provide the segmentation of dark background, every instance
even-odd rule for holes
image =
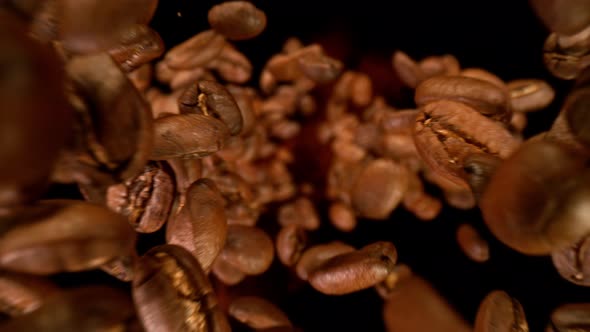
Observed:
[[[321,42],[328,53],[342,60],[350,68],[358,68],[392,83],[381,91],[400,104],[409,102],[390,67],[390,56],[397,48],[417,59],[430,55],[451,54],[456,55],[463,67],[482,67],[507,80],[530,77],[546,79],[557,89],[558,97],[548,109],[530,116],[526,137],[549,128],[571,83],[551,78],[542,62],[542,45],[549,32],[534,15],[526,1],[381,1],[377,0],[347,1],[303,0],[295,1],[260,0],[252,2],[267,13],[268,24],[264,33],[253,40],[236,43],[237,47],[251,59],[257,74],[267,59],[280,50],[283,42],[290,36],[298,36],[304,43]],[[359,247],[377,240],[390,240],[398,247],[400,261],[410,265],[416,272],[429,280],[468,321],[473,322],[479,303],[488,292],[495,289],[505,290],[523,304],[532,331],[542,331],[552,309],[561,303],[590,301],[590,290],[567,283],[559,277],[548,257],[530,257],[519,254],[496,241],[486,229],[477,210],[464,212],[446,208],[438,219],[427,223],[418,221],[400,208],[385,222],[363,221],[352,234],[344,234],[325,227],[314,237],[322,242],[338,238]],[[266,292],[285,309],[294,324],[308,331],[378,331],[384,329],[381,316],[381,300],[372,289],[347,296],[325,296],[304,285],[286,287],[282,280],[262,277],[256,282],[247,282],[243,288],[262,280],[272,292]],[[162,36],[167,46],[172,46],[207,28],[207,10],[219,1],[161,0],[157,15],[152,25]],[[455,229],[462,222],[469,222],[475,225],[491,243],[491,259],[485,264],[474,263],[465,257],[455,243]]]
[[[377,88],[396,105],[411,104],[411,95],[402,89],[390,65],[391,54],[398,48],[417,59],[430,55],[455,54],[463,67],[483,67],[506,80],[531,77],[546,79],[559,92],[555,102],[546,110],[530,115],[526,137],[547,129],[557,113],[570,84],[551,77],[542,64],[542,47],[548,32],[534,15],[526,1],[380,1],[376,0],[350,1],[301,0],[297,1],[255,0],[255,4],[266,12],[268,19],[266,31],[254,40],[234,44],[252,60],[257,74],[267,59],[280,50],[283,42],[290,36],[298,36],[304,43],[321,42],[329,54],[344,61],[347,67],[365,71],[384,84]],[[337,238],[358,247],[379,240],[392,241],[398,249],[399,261],[407,264],[432,283],[440,292],[469,322],[473,322],[479,303],[488,292],[495,289],[503,289],[522,303],[532,331],[542,331],[553,308],[562,303],[590,301],[590,291],[561,280],[548,257],[530,257],[519,254],[496,241],[486,229],[477,210],[459,211],[447,207],[436,221],[422,222],[399,208],[387,222],[362,221],[352,234],[344,234],[325,226],[311,238],[322,243]],[[247,280],[239,289],[242,294],[261,292],[276,302],[286,311],[293,323],[307,331],[384,331],[381,314],[382,301],[372,289],[345,296],[324,296],[298,281],[276,262],[270,272],[258,278]],[[168,48],[207,28],[207,9],[222,1],[191,0],[162,0],[152,26],[161,34]],[[455,229],[461,222],[469,222],[476,226],[491,244],[491,259],[483,264],[472,262],[462,254],[455,241]],[[142,240],[147,243],[161,235]],[[249,85],[257,82],[256,76]]]

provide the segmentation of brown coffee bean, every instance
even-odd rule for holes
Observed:
[[[277,255],[279,259],[284,265],[289,267],[295,265],[300,258],[307,244],[307,235],[302,227],[296,224],[291,224],[281,228],[276,238],[276,245]]]
[[[140,0],[106,1],[86,0],[82,1],[74,0],[59,0],[59,37],[65,48],[76,53],[94,53],[106,50],[117,45],[121,34],[133,24],[145,24],[149,22],[155,11],[158,4],[158,0]]]
[[[138,261],[136,275],[133,281],[133,299],[141,322],[146,331],[231,331],[227,318],[221,310],[213,289],[205,273],[195,258],[187,251],[180,247],[173,245],[165,245],[152,248]]]
[[[421,70],[426,78],[442,75],[458,75],[460,71],[460,65],[458,61],[454,56],[450,55],[444,55],[440,56],[430,56],[423,59],[417,64]]]
[[[214,182],[210,179],[202,178],[191,185],[187,190],[184,205],[179,207],[179,211],[171,217],[167,225],[166,232],[166,239],[167,243],[181,246],[188,250],[199,262],[202,268],[208,272],[215,259],[224,247],[228,234],[228,228],[224,211],[225,201]]]
[[[282,54],[276,55],[268,61],[265,68],[267,69],[276,81],[295,81],[305,76],[318,83],[332,80],[336,78],[340,72],[342,64],[334,59],[330,58],[325,55],[322,47],[318,44],[312,44],[289,54]]]
[[[164,52],[164,44],[157,32],[144,25],[137,24],[124,31],[120,38],[118,45],[108,51],[108,52],[119,65],[123,71],[128,73],[153,60],[161,56]]]
[[[515,299],[511,297],[504,291],[493,291],[486,296],[480,305],[476,317],[474,331],[477,332],[528,332],[529,330],[525,315],[521,304]]]
[[[325,262],[333,257],[343,254],[355,251],[355,248],[351,246],[338,241],[313,246],[305,250],[296,266],[296,272],[299,278],[303,280],[307,280],[309,275]]]
[[[590,61],[590,26],[584,29],[572,36],[565,36],[553,33],[546,39],[543,50],[543,59],[548,70],[555,76],[559,78],[568,80],[577,78],[588,65]]]
[[[258,275],[264,273],[270,266],[274,257],[274,247],[273,242],[265,232],[258,228],[239,225],[230,225],[228,228],[227,240],[223,249],[220,254],[223,259],[237,269],[246,274],[251,275]]]
[[[0,66],[4,68],[0,74],[0,116],[0,131],[3,137],[0,142],[0,207],[13,206],[30,202],[40,197],[47,187],[52,170],[58,158],[59,150],[65,142],[67,136],[71,134],[72,113],[67,103],[62,87],[64,75],[57,58],[50,49],[40,46],[26,35],[25,26],[12,15],[0,13],[0,43],[2,50],[0,57]]]
[[[245,296],[234,299],[230,304],[228,312],[230,316],[251,328],[256,330],[277,327],[290,327],[292,325],[285,313],[275,305],[267,300],[260,297],[252,296]]]
[[[486,262],[490,256],[488,243],[480,236],[475,228],[469,224],[462,224],[457,228],[456,235],[456,239],[459,246],[465,255],[472,260],[479,263]]]
[[[46,279],[24,274],[5,272],[0,273],[0,312],[12,317],[19,316],[35,311],[45,303],[48,297],[58,293],[59,291],[58,287]]]
[[[106,204],[110,209],[127,217],[129,222],[137,232],[144,233],[150,233],[159,230],[167,220],[170,212],[175,192],[174,185],[170,176],[160,167],[153,163],[146,165],[142,173],[136,177],[121,184],[111,186],[107,189],[106,200]]]
[[[298,58],[298,64],[303,74],[308,78],[317,83],[323,84],[335,80],[342,71],[343,63],[326,55],[322,52],[311,52],[304,54]]]
[[[397,289],[398,285],[402,283],[407,279],[413,276],[413,273],[409,266],[403,264],[399,264],[394,267],[384,280],[375,286],[375,289],[382,299],[387,300]]]
[[[57,200],[41,202],[27,209],[25,213],[17,218],[18,225],[0,235],[0,265],[7,270],[43,275],[92,269],[97,267],[124,253],[132,252],[135,242],[135,234],[123,217],[98,205],[77,201]]]
[[[4,332],[13,331],[31,332],[36,331],[42,332],[65,331],[127,331],[127,327],[135,320],[133,305],[128,295],[116,289],[99,286],[72,289],[49,297],[40,308],[27,314],[12,319],[0,325],[0,331]]]
[[[583,332],[590,331],[590,303],[576,303],[574,304],[565,304],[561,305],[552,312],[550,324],[547,329],[546,332],[574,332],[578,331]]]
[[[211,27],[229,39],[234,40],[241,40],[254,38],[264,30],[267,22],[265,13],[257,8],[252,3],[245,1],[228,1],[212,7],[208,13],[208,20]]]
[[[185,114],[162,117],[154,121],[154,131],[155,143],[150,159],[155,160],[161,160],[177,158],[189,159],[202,157],[218,151],[222,148],[229,137],[229,130],[225,124],[219,120],[213,117],[199,114]]]
[[[559,249],[551,253],[553,264],[561,276],[572,283],[584,286],[590,286],[590,237],[586,236],[576,243],[565,248]]]
[[[256,115],[254,112],[254,105],[256,101],[256,92],[252,89],[234,85],[227,86],[227,90],[231,93],[235,100],[241,113],[242,121],[242,129],[241,133],[245,135],[250,133],[254,128],[256,124]]]
[[[202,163],[201,159],[169,159],[166,161],[171,168],[172,168],[176,185],[175,187],[177,192],[181,194],[185,194],[188,188],[196,181],[202,177]]]
[[[251,79],[253,67],[248,58],[234,47],[230,44],[226,44],[219,55],[207,64],[207,68],[217,72],[217,73],[221,79],[234,84],[242,84]]]
[[[81,162],[96,168],[106,168],[120,182],[136,175],[143,169],[152,150],[153,142],[153,128],[152,117],[149,106],[111,57],[107,54],[92,55],[75,57],[66,65],[66,69],[74,84],[74,89],[80,96],[81,100],[77,101],[75,107],[78,113],[78,131],[76,139],[83,153],[89,154],[90,161]]]
[[[470,106],[482,114],[493,119],[506,123],[510,120],[511,114],[508,94],[506,90],[486,81],[474,78],[461,76],[437,76],[420,83],[415,92],[415,102],[420,107],[439,100],[451,100],[464,103]]]
[[[407,189],[408,185],[406,174],[408,171],[402,166],[390,160],[380,159],[368,162],[357,178],[351,192],[352,206],[359,216],[374,219],[386,219],[389,215],[401,201]]]
[[[240,133],[242,129],[243,120],[237,104],[232,95],[219,83],[212,81],[200,81],[189,86],[179,98],[179,108],[181,113],[189,114],[192,113],[200,113],[207,116],[213,116],[220,119],[229,129],[231,135],[236,135]]]
[[[450,332],[466,332],[471,331],[471,327],[462,318],[436,290],[429,282],[416,275],[411,276],[400,280],[386,301],[383,308],[383,316],[386,330],[390,332],[404,332],[427,331]]]
[[[337,229],[344,232],[349,232],[353,231],[356,227],[357,221],[354,210],[349,206],[341,202],[335,202],[330,205],[329,212],[329,216],[331,224]]]
[[[468,77],[479,80],[486,81],[493,84],[497,87],[501,89],[506,89],[506,83],[500,78],[494,74],[484,69],[480,68],[466,68],[461,71],[460,74],[462,76]]]
[[[361,249],[350,253],[345,253],[331,258],[323,263],[310,273],[308,280],[311,286],[315,289],[325,294],[332,295],[341,295],[372,287],[384,280],[394,266],[397,260],[397,252],[393,244],[386,242],[376,242]]]
[[[586,9],[590,7],[590,2],[587,0],[553,0],[549,1],[537,0],[532,0],[528,2],[549,30],[567,35],[574,34],[590,24],[590,14]]]
[[[212,272],[218,280],[219,279],[224,285],[230,286],[237,285],[247,277],[247,275],[236,268],[222,258],[218,256],[213,264],[212,268]]]
[[[464,104],[449,100],[441,100],[426,104],[422,110],[416,121],[414,138],[417,149],[426,164],[434,171],[459,185],[466,186],[464,167],[466,157],[472,154],[485,153],[505,159],[517,148],[519,143],[501,124],[482,115],[474,109]]]
[[[552,87],[543,80],[533,79],[525,79],[521,80],[514,80],[507,83],[507,87],[509,91],[511,105],[514,112],[531,112],[544,109],[546,107],[552,102],[555,96],[555,92]]]
[[[310,231],[316,230],[320,225],[320,220],[316,210],[311,200],[305,197],[301,197],[292,202],[284,204],[279,208],[278,217],[279,224],[283,226],[287,226],[291,224],[295,224],[300,226],[304,229]]]
[[[526,143],[507,160],[500,164],[492,176],[481,198],[480,206],[484,220],[493,234],[502,242],[514,249],[526,254],[548,254],[554,250],[576,242],[589,231],[583,218],[575,215],[585,206],[588,195],[582,187],[588,180],[586,175],[579,175],[583,167],[584,160],[559,144],[541,141]],[[560,163],[553,163],[558,159]]]
[[[218,56],[226,45],[225,38],[221,35],[213,30],[205,30],[189,39],[169,50],[166,54],[163,61],[157,66],[166,66],[174,70],[178,70],[204,66]]]
[[[424,80],[424,75],[421,69],[415,61],[402,51],[396,51],[392,57],[392,64],[393,68],[403,83],[407,86],[413,89],[422,81]]]

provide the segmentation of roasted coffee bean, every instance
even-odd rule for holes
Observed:
[[[236,135],[240,133],[242,129],[243,120],[238,105],[228,90],[218,83],[213,81],[200,81],[189,86],[179,98],[179,106],[180,112],[188,114],[193,113],[200,113],[204,115],[217,117],[226,124],[229,129],[231,135]]]
[[[228,233],[228,228],[224,211],[225,201],[214,182],[209,179],[202,178],[191,185],[186,192],[186,198],[184,204],[175,215],[171,217],[167,225],[166,232],[166,237],[167,243],[181,246],[188,250],[199,262],[202,268],[208,272],[215,259],[224,247]]]
[[[493,84],[483,80],[469,77],[459,76],[438,76],[429,79],[423,82],[416,88],[415,97],[416,104],[420,107],[436,101],[445,100],[451,100],[467,104],[480,113],[495,120],[507,123],[511,116],[508,92],[504,89],[500,88]]]
[[[158,2],[157,0],[142,0],[106,1],[88,0],[59,0],[59,37],[65,48],[77,53],[94,53],[106,50],[117,45],[121,34],[133,24],[147,24],[155,12]]]
[[[498,166],[491,178],[481,198],[480,205],[484,220],[495,237],[514,249],[527,254],[547,254],[555,250],[576,242],[588,231],[584,217],[578,213],[587,205],[588,195],[583,187],[587,180],[588,175],[580,175],[585,160],[557,143],[538,141],[525,144],[507,160]],[[560,163],[553,163],[557,159]]]
[[[12,319],[0,325],[0,331],[4,332],[15,331],[29,332],[36,331],[46,332],[61,331],[128,331],[128,327],[135,321],[135,314],[131,300],[127,295],[116,289],[98,286],[73,289],[60,293],[46,299],[41,307],[27,314]]]
[[[514,80],[507,83],[507,87],[509,91],[511,107],[514,112],[529,112],[541,110],[548,106],[553,100],[555,96],[555,92],[551,86],[544,81],[536,79],[526,79],[522,80]]]
[[[296,266],[296,272],[298,277],[303,280],[307,280],[309,275],[325,262],[331,258],[341,254],[349,253],[355,251],[355,248],[351,246],[338,241],[312,246],[305,250],[302,255]]]
[[[124,72],[130,72],[151,61],[161,56],[164,51],[164,44],[157,32],[144,25],[137,24],[124,31],[117,46],[107,51],[121,67]]]
[[[507,86],[503,80],[494,74],[484,69],[480,68],[466,68],[461,71],[459,75],[489,82],[501,89],[506,89]]]
[[[144,255],[138,263],[135,277],[133,281],[133,299],[141,322],[147,332],[155,331],[231,331],[227,318],[221,310],[213,289],[205,273],[195,258],[187,251],[180,247],[173,245],[161,245],[153,248]]]
[[[212,268],[212,272],[215,276],[218,279],[224,284],[228,286],[232,286],[238,284],[248,276],[236,268],[222,258],[218,256],[214,262]]]
[[[175,187],[177,192],[181,194],[181,198],[186,193],[187,189],[196,181],[202,177],[202,161],[199,159],[169,159],[166,161],[172,169],[174,174],[174,178],[176,185]]]
[[[111,186],[107,189],[106,203],[109,208],[127,217],[130,223],[138,232],[145,233],[150,233],[159,230],[167,220],[170,212],[175,193],[174,186],[171,178],[162,168],[155,164],[148,164],[140,175],[122,184]]]
[[[47,298],[56,294],[59,292],[59,288],[48,280],[42,278],[24,274],[5,272],[0,273],[0,312],[13,317],[27,314],[36,310],[46,302]]]
[[[62,87],[64,75],[57,58],[50,49],[40,46],[26,36],[25,26],[9,14],[0,12],[0,44],[2,48],[0,56],[0,97],[0,124],[0,161],[0,211],[5,207],[28,203],[40,197],[48,185],[49,177],[58,158],[59,150],[71,132],[72,112],[68,106]]]
[[[265,13],[257,8],[252,3],[245,1],[229,1],[212,7],[208,13],[208,21],[212,28],[229,39],[234,40],[241,40],[254,38],[264,30],[267,22]]]
[[[460,65],[458,61],[454,56],[450,55],[443,55],[441,56],[430,56],[425,58],[420,61],[418,65],[421,70],[426,78],[428,78],[443,75],[458,75],[460,71]]]
[[[479,263],[486,262],[490,256],[488,243],[480,236],[475,228],[469,224],[462,224],[457,228],[456,235],[456,239],[459,246],[465,255],[474,261]]]
[[[549,1],[539,0],[530,0],[529,3],[536,13],[550,30],[561,34],[570,35],[574,34],[590,24],[590,14],[587,9],[590,7],[590,1],[586,0],[553,0]]]
[[[303,197],[301,197],[292,202],[284,204],[279,208],[278,217],[279,224],[283,226],[287,226],[291,224],[295,224],[301,226],[303,229],[311,231],[318,229],[320,225],[320,219],[314,206],[310,199]]]
[[[230,44],[226,44],[223,48],[220,54],[207,64],[207,68],[217,72],[220,78],[228,82],[236,84],[242,84],[247,82],[251,78],[253,67],[249,59]]]
[[[385,219],[401,201],[407,189],[408,185],[406,173],[407,169],[390,160],[382,159],[377,159],[366,164],[356,179],[351,192],[352,206],[357,213],[362,217],[374,219]]]
[[[424,75],[422,71],[416,62],[406,54],[401,51],[396,51],[392,57],[392,64],[393,68],[403,83],[407,86],[411,88],[415,88],[420,82],[424,80]]]
[[[153,140],[153,123],[149,106],[111,57],[107,54],[92,55],[75,57],[67,63],[66,68],[74,86],[74,90],[81,99],[77,101],[75,107],[78,117],[77,148],[80,152],[74,151],[70,153],[89,154],[85,157],[91,161],[80,162],[80,168],[87,165],[100,169],[105,168],[119,181],[125,180],[138,174],[145,165],[149,156],[152,152]],[[68,171],[76,173],[76,169]]]
[[[545,65],[554,76],[563,79],[574,79],[581,75],[582,71],[589,66],[590,62],[590,25],[572,36],[564,36],[554,33],[547,38],[544,45],[543,54]]]
[[[585,332],[590,331],[590,303],[576,303],[574,304],[565,304],[561,305],[552,312],[551,316],[551,320],[547,329],[546,332],[577,332],[575,331]]]
[[[565,248],[559,249],[551,253],[553,264],[561,276],[572,283],[584,286],[590,286],[590,237],[586,236],[576,243]]]
[[[287,55],[281,54],[275,56],[268,61],[266,68],[276,81],[294,81],[300,79],[304,76],[319,83],[323,83],[333,80],[339,75],[342,68],[342,63],[332,58],[327,57],[324,53],[323,48],[318,44],[312,44]]]
[[[386,330],[390,332],[404,332],[427,331],[452,332],[466,332],[471,331],[470,327],[436,290],[429,282],[416,275],[413,275],[406,278],[402,278],[395,287],[385,302],[383,309],[383,316]]]
[[[332,295],[341,295],[372,287],[384,280],[395,265],[397,258],[397,252],[393,244],[386,242],[376,242],[357,251],[342,254],[329,259],[312,271],[308,278],[309,283],[317,290],[325,294]]]
[[[277,236],[276,241],[276,245],[277,255],[280,261],[286,266],[292,266],[296,264],[300,258],[307,244],[307,236],[304,229],[296,224],[291,224],[284,227],[282,227]]]
[[[181,115],[173,115],[160,118],[154,121],[154,148],[149,159],[156,160],[161,160],[179,158],[189,159],[203,157],[220,150],[228,139],[230,135],[229,130],[223,122],[213,117],[199,114],[185,114]]]
[[[272,240],[265,232],[258,228],[239,225],[229,225],[228,228],[227,240],[223,249],[220,254],[223,259],[237,269],[246,274],[251,275],[258,275],[264,273],[270,266],[274,257],[274,246]]]
[[[279,308],[267,300],[256,296],[245,296],[234,299],[230,304],[228,312],[230,316],[243,323],[249,327],[256,330],[265,329],[276,327],[290,327],[292,325],[285,313]]]
[[[476,317],[474,331],[477,332],[528,332],[529,330],[525,315],[521,304],[515,299],[511,297],[504,291],[493,291],[486,296],[480,305]]]
[[[212,30],[206,30],[198,34],[169,50],[166,54],[163,61],[159,63],[157,67],[165,66],[171,69],[176,70],[186,69],[204,66],[205,65],[219,55],[226,44],[225,38],[218,33]]]
[[[41,202],[29,208],[20,216],[15,218],[16,226],[4,232],[0,237],[0,266],[7,270],[43,275],[64,272],[69,272],[93,269],[122,254],[132,252],[135,242],[135,234],[123,217],[98,205],[78,201],[62,200],[50,200]]]
[[[354,230],[357,224],[356,216],[354,210],[349,206],[341,202],[335,202],[330,205],[329,210],[329,216],[331,224],[337,229],[344,232],[350,232]]]
[[[485,153],[505,159],[518,147],[519,142],[498,122],[487,118],[471,107],[464,104],[449,100],[441,100],[428,103],[423,108],[416,121],[414,138],[417,149],[426,164],[434,171],[459,185],[466,186],[464,167],[466,157],[472,154]]]

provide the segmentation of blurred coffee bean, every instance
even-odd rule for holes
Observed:
[[[482,263],[488,260],[490,255],[490,251],[488,243],[480,236],[475,228],[469,224],[461,224],[457,229],[456,235],[456,239],[459,246],[464,254],[472,260],[476,262]]]
[[[292,325],[285,313],[275,305],[267,300],[260,297],[252,296],[245,296],[234,299],[229,306],[228,315],[245,324],[249,327],[257,330],[283,326],[288,327]]]
[[[525,315],[521,304],[515,299],[511,297],[504,291],[493,291],[486,296],[480,305],[476,317],[474,331],[477,332],[528,332],[529,330]]]
[[[510,102],[513,112],[531,112],[541,110],[547,107],[553,100],[555,96],[555,92],[551,86],[544,81],[536,79],[524,79],[520,80],[514,80],[507,83],[510,96]]]
[[[258,35],[265,29],[267,21],[265,13],[257,8],[252,3],[245,1],[228,1],[212,7],[208,13],[208,20],[211,27],[224,36],[231,40],[241,40],[254,38]]]
[[[586,236],[578,242],[567,247],[556,250],[551,253],[551,256],[553,264],[561,276],[565,279],[575,284],[585,286],[590,286],[590,237]]]
[[[551,320],[547,329],[546,332],[574,332],[578,331],[583,332],[590,331],[590,303],[576,303],[574,304],[565,304],[561,305],[554,310],[551,315]]]
[[[223,259],[237,269],[248,275],[258,275],[264,273],[270,266],[274,257],[274,246],[272,240],[265,232],[258,228],[239,225],[228,225],[227,239],[224,247],[220,254]]]
[[[58,287],[46,279],[34,276],[18,273],[0,272],[0,312],[13,317],[27,314],[37,309],[43,305],[50,296],[56,295],[59,291]]]
[[[307,244],[307,235],[302,227],[296,224],[291,224],[281,228],[276,238],[276,244],[277,256],[281,262],[286,266],[292,266],[296,264],[300,258]]]

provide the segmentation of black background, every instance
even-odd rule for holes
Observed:
[[[570,84],[551,77],[542,64],[542,45],[549,33],[535,16],[526,1],[380,1],[374,0],[350,1],[301,0],[297,1],[255,0],[254,4],[266,12],[268,19],[266,31],[254,40],[234,43],[237,47],[251,59],[257,74],[267,59],[280,50],[283,42],[290,36],[296,36],[306,43],[321,42],[330,54],[344,61],[347,67],[365,69],[373,75],[380,75],[391,83],[381,88],[393,103],[411,103],[389,66],[391,54],[398,48],[417,59],[430,55],[455,54],[463,67],[483,67],[506,80],[531,77],[546,79],[559,92],[555,102],[546,110],[530,115],[526,137],[547,129],[557,113]],[[385,222],[363,221],[352,234],[339,233],[326,225],[311,237],[319,243],[339,239],[359,247],[377,240],[392,241],[398,249],[399,261],[410,265],[414,271],[428,279],[469,322],[473,322],[479,303],[488,292],[495,289],[505,290],[523,304],[532,331],[542,331],[553,308],[562,303],[590,301],[590,290],[563,281],[552,266],[550,258],[524,256],[502,245],[487,231],[478,211],[459,211],[447,207],[436,221],[422,223],[400,208]],[[255,280],[247,280],[241,288],[241,293],[257,293],[263,283],[263,294],[275,301],[285,310],[295,325],[309,331],[384,331],[381,314],[382,301],[372,289],[345,296],[325,296],[296,281],[276,261],[271,272]],[[152,25],[162,36],[168,48],[207,28],[207,10],[219,1],[191,0],[162,0]],[[455,242],[455,229],[461,222],[469,222],[476,226],[491,244],[491,259],[483,264],[474,263],[464,256]],[[157,235],[144,241],[156,239]],[[255,77],[250,84],[257,82]]]

